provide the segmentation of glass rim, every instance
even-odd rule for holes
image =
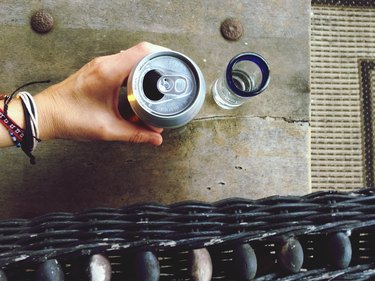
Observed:
[[[252,97],[257,95],[263,92],[268,86],[270,79],[270,69],[268,64],[264,58],[260,54],[249,52],[241,53],[237,55],[231,59],[227,66],[225,75],[227,84],[230,90],[235,94],[244,98],[248,97]],[[232,78],[232,74],[233,68],[235,64],[242,61],[250,61],[256,64],[260,68],[262,75],[262,79],[261,84],[258,90],[254,91],[243,91],[236,87]]]

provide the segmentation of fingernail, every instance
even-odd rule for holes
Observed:
[[[151,140],[153,144],[157,145],[157,146],[161,145],[163,140],[161,135],[157,134],[156,134],[152,136],[152,140]]]

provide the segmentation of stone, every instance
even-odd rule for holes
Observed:
[[[287,240],[283,241],[279,248],[277,252],[277,258],[278,262],[284,270],[291,273],[295,273],[299,272],[302,266],[304,260],[304,256],[302,247],[298,240],[294,238],[288,238]]]
[[[111,279],[112,270],[110,262],[107,257],[104,256],[99,254],[97,254],[90,257],[88,266],[86,271],[87,273],[88,281],[110,281]]]
[[[3,272],[5,271],[0,270],[0,281],[7,281],[8,280],[5,273]]]
[[[253,280],[257,272],[257,258],[253,249],[249,244],[241,244],[236,246],[233,250],[233,258],[232,265],[233,275],[237,278],[234,280],[239,280],[248,281]]]
[[[340,269],[344,269],[348,267],[351,261],[352,257],[352,247],[350,239],[347,234],[342,232],[337,232],[339,233],[334,233],[329,235],[327,239],[327,246],[329,257],[329,262],[334,266]]]
[[[58,262],[57,260],[53,259],[52,260],[48,260],[43,263],[37,268],[36,275],[36,281],[64,281],[64,274],[61,266]]]
[[[195,249],[189,252],[189,276],[190,274],[192,280],[195,281],[210,281],[212,277],[213,269],[213,267],[211,258],[210,254],[206,248],[203,248],[199,249]]]
[[[159,262],[155,254],[150,251],[143,251],[145,252],[140,252],[136,254],[134,264],[135,273],[136,277],[136,280],[141,281],[158,281],[160,276],[160,267]]]

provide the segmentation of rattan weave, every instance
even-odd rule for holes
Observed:
[[[206,248],[211,256],[213,267],[213,280],[233,280],[233,248],[240,244],[247,243],[254,249],[257,261],[257,269],[256,280],[375,280],[375,193],[369,189],[363,189],[357,192],[345,193],[332,191],[315,193],[300,197],[296,196],[276,196],[255,200],[240,198],[232,198],[213,203],[188,201],[171,205],[147,204],[132,205],[121,208],[99,208],[87,210],[80,213],[51,213],[31,219],[0,220],[0,264],[9,280],[35,280],[35,269],[46,260],[55,259],[62,265],[66,280],[77,280],[72,269],[86,258],[95,254],[102,254],[108,257],[112,265],[112,280],[132,280],[133,257],[136,253],[150,251],[155,254],[160,264],[160,280],[190,280],[188,252],[194,249]],[[282,254],[279,249],[289,238],[300,242],[303,250],[303,264],[295,274],[281,264]],[[327,241],[339,232],[351,242],[344,249],[330,254],[330,246]],[[351,248],[350,267],[338,268],[337,263]]]

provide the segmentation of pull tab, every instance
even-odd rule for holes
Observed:
[[[158,79],[157,84],[157,88],[159,92],[165,95],[175,95],[184,94],[188,90],[189,84],[187,78],[183,76],[177,75],[163,75]]]

